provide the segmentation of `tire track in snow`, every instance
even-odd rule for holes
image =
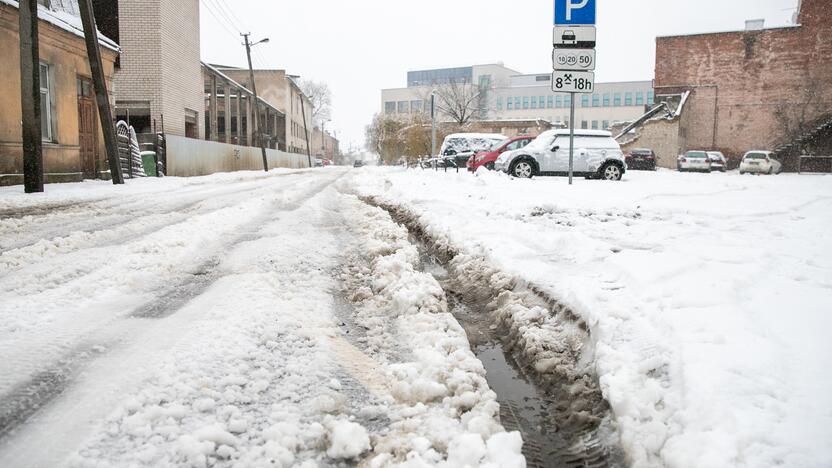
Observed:
[[[161,319],[171,315],[201,294],[223,275],[218,269],[222,258],[221,252],[225,252],[236,244],[257,238],[257,230],[260,225],[275,217],[275,213],[283,213],[296,210],[308,199],[325,190],[347,173],[341,173],[329,180],[313,185],[311,189],[305,190],[296,195],[293,200],[275,203],[238,229],[235,235],[227,239],[215,250],[219,252],[199,266],[194,273],[184,277],[157,298],[142,305],[128,315],[129,318],[150,319]],[[10,390],[0,397],[0,441],[17,428],[23,425],[35,414],[63,393],[87,360],[93,357],[85,346],[71,351],[58,359],[51,365],[24,381],[13,386]],[[98,330],[87,330],[84,335],[96,337]],[[87,341],[95,341],[95,337]]]

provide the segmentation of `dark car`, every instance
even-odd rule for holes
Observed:
[[[364,162],[360,160],[356,160],[354,163],[354,168],[359,168],[364,166]]]
[[[656,171],[656,155],[654,151],[650,149],[634,149],[626,154],[625,159],[628,168],[632,170],[639,170]]]

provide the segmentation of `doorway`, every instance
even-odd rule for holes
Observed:
[[[96,162],[97,158],[97,132],[95,104],[93,96],[93,90],[91,81],[87,78],[78,76],[77,79],[77,90],[79,121],[79,143],[81,168],[84,178],[97,178]]]

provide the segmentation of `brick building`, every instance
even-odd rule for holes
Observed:
[[[120,45],[122,52],[116,69],[114,93],[116,100],[116,114],[119,119],[129,120],[139,134],[164,129],[167,134],[200,138],[204,137],[204,102],[202,68],[200,57],[200,29],[199,0],[94,0],[97,21],[102,32]]]
[[[109,177],[103,135],[95,103],[90,70],[80,18],[72,16],[78,9],[74,0],[40,0],[41,7],[38,12],[43,158],[44,171],[46,182],[75,182],[87,178]],[[19,19],[18,2],[9,0],[0,0],[0,55],[4,69],[4,78],[0,83],[0,185],[14,185],[23,183],[23,164]],[[113,85],[114,65],[118,56],[118,45],[105,37],[99,36],[105,78],[109,90]]]
[[[736,163],[745,151],[752,149],[775,149],[816,128],[832,117],[832,0],[803,0],[799,5],[796,25],[769,29],[751,28],[744,31],[664,37],[657,38],[655,89],[657,101],[674,98],[690,92],[684,111],[674,120],[648,123],[662,128],[642,128],[632,146],[664,146],[671,134],[679,154],[690,149],[719,149]],[[794,161],[786,161],[788,167],[794,167]],[[676,162],[670,153],[665,159]]]

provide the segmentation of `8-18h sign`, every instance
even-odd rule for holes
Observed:
[[[554,92],[591,93],[594,91],[594,72],[584,72],[557,70],[553,73],[552,80],[552,88]]]

